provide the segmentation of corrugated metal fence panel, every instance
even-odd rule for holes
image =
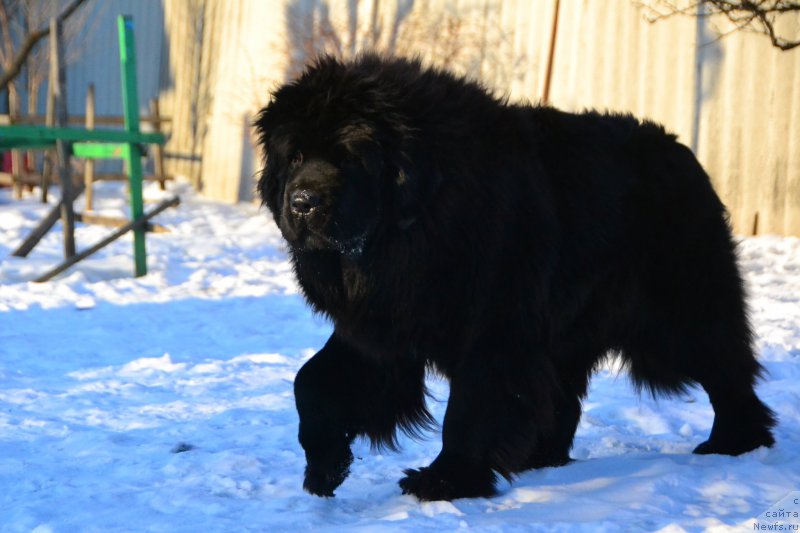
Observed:
[[[88,83],[94,83],[96,90],[96,114],[122,116],[121,75],[119,65],[120,57],[116,18],[120,14],[132,15],[134,19],[137,60],[138,94],[142,112],[146,114],[149,100],[159,96],[159,83],[161,52],[164,43],[163,28],[163,17],[160,0],[106,0],[90,3],[87,7],[85,36],[77,42],[78,50],[68,50],[68,60],[71,54],[77,59],[67,64],[67,88],[68,110],[70,114],[84,114]],[[46,98],[39,101],[43,113]]]
[[[159,87],[161,51],[164,44],[162,8],[160,0],[106,0],[86,4],[85,11],[76,13],[75,17],[85,21],[85,26],[79,34],[70,38],[66,45],[67,112],[72,115],[84,115],[86,108],[86,97],[89,84],[95,84],[95,110],[98,115],[123,116],[119,44],[117,22],[118,15],[129,15],[133,16],[137,61],[137,87],[141,114],[149,114],[148,107],[150,100],[159,96]],[[100,161],[95,168],[100,172],[122,172],[123,166],[121,161]],[[46,108],[46,87],[43,87],[38,103],[39,113],[44,115]]]

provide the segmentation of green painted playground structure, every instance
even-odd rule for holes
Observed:
[[[124,118],[124,130],[83,129],[79,128],[23,125],[0,126],[0,150],[15,149],[56,149],[60,159],[62,188],[61,215],[64,221],[66,261],[48,273],[40,277],[35,281],[46,281],[130,230],[134,233],[133,255],[135,276],[144,276],[147,272],[146,249],[145,242],[146,222],[167,207],[177,205],[179,201],[177,197],[164,202],[145,216],[142,191],[143,185],[143,175],[141,159],[143,155],[143,144],[165,144],[165,136],[161,133],[148,133],[140,131],[133,18],[122,14],[117,20],[118,25]],[[67,241],[72,239],[73,217],[71,204],[77,195],[72,195],[69,171],[65,164],[70,154],[75,157],[90,159],[124,159],[129,182],[131,222],[100,243],[78,254],[74,254],[74,243],[68,246]],[[32,248],[55,221],[53,218],[48,227],[46,220],[42,223],[45,227],[28,247]],[[55,39],[55,32],[51,32],[51,39]],[[65,111],[66,102],[60,102]]]

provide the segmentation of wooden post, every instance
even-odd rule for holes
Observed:
[[[34,116],[37,112],[38,100],[38,85],[34,80],[35,76],[29,75],[27,82],[28,104],[27,102],[28,113],[28,117]],[[28,150],[25,154],[25,169],[27,174],[29,164],[34,171],[35,169],[36,153],[32,150]],[[29,191],[32,191],[31,181],[27,180],[26,181]]]
[[[135,47],[133,30],[134,24],[131,16],[119,15],[118,20],[118,26],[123,97],[123,105],[125,124],[125,131],[130,132],[139,132],[139,118]],[[141,163],[142,151],[140,143],[127,143],[125,158],[129,178],[131,206],[131,219],[136,220],[143,216],[142,170]],[[145,231],[143,227],[136,227],[134,231],[134,250],[135,272],[136,277],[147,275],[145,239]]]
[[[29,235],[18,247],[12,254],[14,257],[26,257],[47,233],[57,221],[60,217],[62,210],[62,206],[66,197],[62,197],[58,204],[51,209],[45,217]],[[83,186],[82,183],[73,193],[77,196],[82,192]]]
[[[64,247],[65,259],[75,255],[74,228],[73,196],[70,168],[70,158],[71,150],[70,143],[59,138],[56,143],[59,176],[62,193],[62,216],[64,239]],[[54,88],[55,102],[55,121],[57,127],[66,127],[68,123],[66,94],[65,69],[62,55],[62,31],[61,24],[55,16],[50,23],[50,82]]]
[[[160,144],[155,144],[152,146],[154,157],[154,170],[155,176],[159,183],[161,190],[166,190],[165,183],[166,178],[164,168],[163,146]],[[159,133],[161,132],[161,121],[159,103],[158,98],[153,98],[150,103],[150,107],[153,127],[153,131]]]
[[[51,176],[55,154],[53,150],[46,150],[44,157],[41,178],[40,177],[41,203],[47,203],[48,197],[49,182]],[[55,127],[55,94],[54,83],[48,83],[48,92],[46,106],[45,126],[50,127]]]
[[[95,167],[95,163],[93,159],[87,159],[85,163],[84,173],[85,195],[85,204],[87,212],[93,210],[93,183]],[[88,87],[86,101],[86,109],[85,124],[87,131],[95,128],[95,91],[94,84],[90,83]]]
[[[180,204],[180,200],[178,196],[164,200],[149,213],[143,214],[117,230],[104,239],[93,246],[66,260],[61,264],[44,274],[34,280],[36,282],[43,282],[48,281],[74,264],[98,251],[123,235],[130,230],[137,231],[141,229],[143,231],[148,221],[166,209]]]
[[[13,195],[17,200],[22,198],[23,185],[22,178],[23,180],[22,152],[17,149],[11,149],[11,174]],[[9,118],[9,123],[14,124],[17,120],[21,110],[20,97],[15,85],[11,84],[8,88]]]
[[[11,173],[13,189],[13,197],[21,200],[23,191],[23,175],[25,171],[23,161],[23,154],[21,150],[11,150],[11,156],[12,168]]]
[[[130,221],[129,219],[122,217],[116,217],[99,215],[88,213],[83,213],[75,212],[76,221],[94,225],[98,225],[117,228],[127,225]],[[168,233],[171,231],[168,228],[157,224],[148,223],[144,229],[149,233]]]

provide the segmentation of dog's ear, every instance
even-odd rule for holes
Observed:
[[[271,104],[261,110],[253,123],[253,127],[257,136],[257,141],[261,153],[262,167],[258,175],[256,190],[264,205],[268,206],[275,216],[277,222],[277,215],[280,210],[280,188],[276,176],[278,175],[277,164],[274,157],[270,157],[269,153],[274,147],[270,147],[270,138],[273,132],[274,114],[271,109]]]
[[[419,210],[420,200],[416,184],[416,176],[412,177],[410,172],[402,166],[396,169],[396,174],[394,182],[396,203],[395,201],[396,220],[398,227],[404,230],[410,227],[416,220],[419,215]]]
[[[269,105],[261,109],[253,123],[253,127],[256,133],[258,143],[262,151],[262,158],[266,158],[266,150],[271,132],[272,129],[271,124],[272,113],[270,109],[270,105]]]
[[[441,173],[432,165],[424,165],[420,168],[429,169],[425,174],[421,173],[408,160],[394,166],[394,183],[392,184],[395,189],[395,209],[397,226],[404,230],[412,226],[423,213],[442,180]]]

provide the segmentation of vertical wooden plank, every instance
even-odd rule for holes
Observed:
[[[177,109],[180,114],[173,114],[173,120],[180,120],[180,122],[173,122],[173,130],[177,130],[174,125],[178,123],[188,125],[193,124],[197,117],[191,117],[191,110],[196,100],[196,87],[194,87],[194,74],[196,66],[194,59],[196,46],[198,41],[195,32],[196,13],[193,12],[194,6],[188,3],[183,3],[181,17],[177,20],[178,30],[183,40],[177,72],[178,76],[176,80],[176,93],[179,100]],[[179,153],[189,153],[193,147],[192,138],[193,132],[191,127],[182,128],[181,136],[176,141],[174,145]],[[192,180],[193,185],[197,184],[192,172],[191,163],[184,161],[178,161],[179,171]]]
[[[50,82],[54,89],[55,103],[55,126],[65,128],[68,124],[65,73],[65,67],[62,54],[62,31],[61,24],[55,17],[50,20],[50,57],[51,63]],[[75,255],[73,196],[70,168],[70,143],[62,140],[56,140],[57,163],[62,193],[62,216],[64,240],[64,249],[65,259]]]
[[[229,9],[231,3],[222,3],[218,0],[206,0],[203,5],[204,12],[202,40],[200,51],[200,69],[195,73],[196,95],[197,109],[202,111],[203,117],[195,117],[196,125],[202,125],[204,120],[209,120],[208,126],[203,126],[204,130],[201,134],[199,128],[194,132],[191,141],[192,155],[203,154],[203,158],[199,165],[192,165],[192,183],[196,190],[201,192],[204,188],[203,177],[206,173],[207,161],[204,148],[207,137],[211,134],[212,126],[210,122],[219,120],[213,117],[213,99],[211,95],[220,81],[219,77],[220,65],[227,55],[221,47],[220,41],[223,37],[226,22],[230,16]]]
[[[793,80],[791,84],[791,90],[784,99],[789,101],[787,113],[791,127],[788,133],[785,146],[786,154],[786,179],[784,217],[784,234],[800,236],[800,56],[795,54],[793,64],[788,57],[781,56],[789,65],[786,72],[793,72]]]
[[[213,18],[217,17],[212,11],[212,6],[204,0],[187,0],[179,2],[164,2],[164,18],[166,30],[170,37],[168,85],[159,97],[160,112],[173,120],[169,140],[163,149],[165,154],[179,154],[180,157],[165,157],[165,175],[182,175],[190,179],[195,186],[199,187],[200,164],[197,160],[205,122],[207,118],[206,110],[209,97],[205,80],[208,69],[209,55],[213,53]]]
[[[183,105],[186,95],[183,83],[182,69],[189,60],[181,61],[182,52],[189,44],[184,41],[185,37],[181,31],[181,27],[186,21],[190,8],[187,2],[164,2],[164,11],[165,31],[169,38],[169,46],[168,71],[164,74],[167,84],[161,91],[160,96],[162,107],[166,114],[172,118],[174,124],[188,124],[182,117]],[[182,141],[186,127],[177,128],[172,126],[172,134],[164,147],[168,152],[181,153]],[[181,161],[177,159],[170,159],[167,164],[170,172],[175,175],[184,175]]]
[[[134,25],[132,17],[121,14],[118,18],[118,25],[123,96],[123,102],[125,130],[131,132],[139,132],[138,93],[136,71],[136,57],[134,37]],[[131,212],[132,221],[143,217],[143,198],[142,185],[141,148],[138,143],[129,143],[125,154],[130,188]],[[147,275],[145,239],[145,228],[141,226],[134,230],[134,250],[135,272],[136,277]]]
[[[87,212],[93,210],[93,184],[95,167],[95,163],[94,159],[87,159],[85,163],[84,175],[85,193],[85,204]],[[94,129],[95,125],[95,91],[94,84],[90,83],[88,87],[86,101],[86,112],[85,123],[86,129]]]
[[[29,76],[26,84],[27,86],[28,99],[27,106],[27,112],[29,116],[36,115],[38,107],[38,84],[34,88],[33,77]],[[35,170],[36,152],[33,150],[29,150],[25,152],[24,161],[26,174],[27,174],[29,163]],[[30,182],[26,183],[30,190],[31,185]]]
[[[44,155],[40,184],[41,202],[46,204],[48,200],[49,185],[50,179],[52,173],[55,154],[54,150],[47,150]],[[46,112],[45,125],[48,127],[55,127],[55,85],[51,80],[48,84],[48,91],[46,105]]]
[[[21,199],[23,191],[23,182],[22,182],[24,171],[23,158],[23,154],[21,150],[11,150],[11,155],[12,169],[11,171],[13,194],[14,199]]]
[[[166,189],[165,184],[166,176],[165,178],[163,151],[162,145],[158,144],[153,144],[154,162],[154,168],[155,176],[158,181],[162,191]],[[150,103],[150,107],[153,127],[154,132],[161,132],[161,120],[159,103],[157,98],[153,98]]]
[[[11,173],[13,196],[16,199],[22,199],[22,155],[21,150],[11,149],[11,165],[12,163]],[[9,124],[16,124],[21,113],[21,108],[20,95],[13,80],[8,87],[9,120]]]

